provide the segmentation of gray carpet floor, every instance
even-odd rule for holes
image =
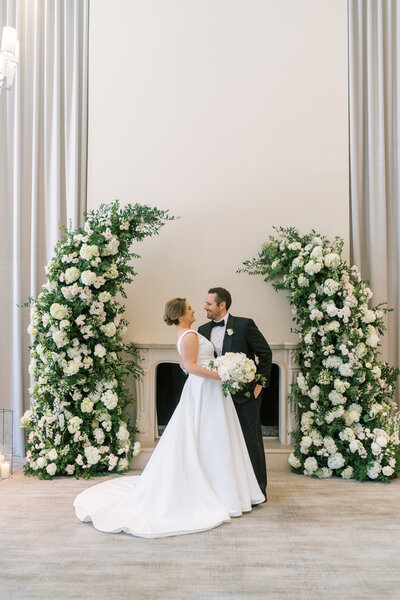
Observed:
[[[312,600],[349,599],[400,600],[400,480],[387,484],[334,480],[315,480],[289,473],[270,472],[268,503],[256,508],[250,513],[208,532],[161,539],[141,539],[123,534],[106,534],[96,531],[91,524],[83,524],[76,519],[71,505],[76,494],[103,479],[89,481],[61,478],[51,481],[40,481],[17,472],[11,479],[0,481],[0,600],[55,600],[86,599],[105,600],[117,598],[144,600],[151,599],[241,599]]]

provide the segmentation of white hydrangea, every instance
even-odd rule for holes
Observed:
[[[318,471],[316,473],[317,477],[321,479],[333,477],[332,476],[333,473],[332,470],[326,467],[321,468],[323,469],[318,469]]]
[[[343,395],[343,394],[335,390],[332,390],[329,394],[329,399],[332,403],[334,405],[338,405],[343,404],[346,400],[346,399]]]
[[[345,363],[339,366],[339,371],[341,375],[345,377],[349,377],[353,375],[353,371],[351,368],[350,363]]]
[[[76,267],[71,267],[67,269],[66,270],[64,276],[65,277],[65,281],[67,284],[71,284],[78,280],[80,276],[80,270]]]
[[[300,274],[297,279],[297,282],[300,287],[308,287],[310,282],[309,283],[309,279],[302,274]]]
[[[117,438],[121,441],[127,441],[129,438],[129,432],[126,426],[126,423],[122,422],[121,423],[119,429],[116,435]]]
[[[313,275],[317,273],[321,270],[323,265],[322,262],[314,262],[314,260],[311,260],[305,264],[304,270],[310,275]]]
[[[85,413],[91,413],[93,410],[93,403],[91,402],[89,398],[85,398],[81,403],[81,411]]]
[[[103,292],[101,292],[98,297],[98,300],[103,303],[108,302],[112,297],[110,293],[105,291]]]
[[[341,475],[343,479],[351,479],[353,476],[354,471],[353,467],[349,466],[342,471]]]
[[[303,393],[303,394],[307,393],[308,389],[308,388],[305,377],[304,376],[301,372],[297,377],[297,383],[300,389]]]
[[[333,268],[331,269],[337,268],[340,264],[340,256],[336,253],[329,253],[325,255],[324,260],[325,266],[328,268]]]
[[[104,430],[100,428],[95,428],[93,432],[93,434],[95,438],[98,445],[99,445],[103,444],[105,437]]]
[[[36,463],[39,468],[43,468],[47,465],[47,461],[45,457],[44,456],[40,456],[36,461]]]
[[[338,290],[340,287],[340,283],[330,278],[329,278],[324,282],[323,286],[323,290],[326,295],[331,296],[335,294]]]
[[[331,300],[326,303],[326,305],[325,310],[330,317],[333,317],[337,315],[338,311],[338,309],[335,304],[333,300]]]
[[[340,323],[338,321],[334,320],[334,321],[329,322],[327,326],[328,331],[338,331],[340,327]]]
[[[53,303],[50,308],[50,313],[52,317],[58,320],[64,319],[68,316],[69,312],[68,308],[65,306],[58,303]]]
[[[323,362],[324,365],[328,368],[339,368],[341,364],[342,365],[343,362],[340,356],[328,356]]]
[[[89,261],[93,258],[99,255],[99,250],[97,245],[93,245],[83,244],[80,250],[80,256],[85,260]]]
[[[374,461],[371,466],[367,469],[367,474],[370,479],[376,479],[379,475],[382,469],[382,468],[379,462],[375,461]]]
[[[368,324],[374,322],[376,319],[376,315],[374,311],[372,310],[365,310],[362,319],[361,317],[361,321]]]
[[[127,459],[125,458],[120,458],[118,464],[118,470],[120,471],[124,471],[128,469],[129,467],[129,463]]]
[[[113,409],[117,406],[118,402],[118,397],[116,393],[111,390],[107,390],[101,397],[101,400],[108,410],[112,410]]]
[[[106,324],[101,326],[100,328],[107,337],[113,337],[116,333],[116,328],[114,323],[112,322],[110,322]]]
[[[328,460],[328,467],[333,470],[342,468],[344,466],[345,462],[343,455],[339,452],[337,452],[329,457]]]
[[[73,416],[75,417],[71,417],[68,421],[68,431],[72,434],[78,432],[82,423],[82,419],[77,416]]]
[[[301,440],[300,446],[300,450],[302,454],[308,454],[309,448],[312,444],[312,438],[309,436],[303,436]]]
[[[310,319],[313,320],[319,320],[323,319],[323,313],[319,310],[314,308],[310,313]]]
[[[85,455],[88,465],[94,465],[96,464],[100,461],[101,457],[99,450],[96,447],[92,446],[86,446],[84,450]]]
[[[312,387],[308,394],[309,396],[312,400],[317,401],[319,397],[320,393],[320,389],[319,386],[316,385]]]
[[[84,285],[89,286],[94,284],[96,280],[97,277],[95,273],[89,270],[87,270],[82,272],[81,276],[81,280]]]
[[[68,344],[68,337],[67,333],[63,330],[55,330],[52,334],[52,338],[53,340],[57,346],[59,348],[63,347]]]
[[[304,465],[304,467],[307,472],[308,473],[312,473],[317,470],[318,466],[317,459],[316,461],[315,457],[309,457],[305,460]]]
[[[376,330],[373,326],[368,326],[366,344],[367,345],[373,348],[377,347],[378,343],[379,343],[380,339]]]

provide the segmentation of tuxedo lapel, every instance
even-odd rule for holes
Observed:
[[[230,352],[232,344],[232,339],[234,334],[229,335],[228,330],[233,330],[234,333],[234,331],[234,317],[231,315],[229,315],[227,322],[222,348],[222,354],[225,354],[226,352]]]
[[[202,327],[202,335],[208,339],[209,341],[211,337],[211,332],[212,328],[211,326],[211,322],[207,323]]]

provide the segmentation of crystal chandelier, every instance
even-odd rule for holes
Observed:
[[[3,29],[0,56],[0,95],[2,90],[3,89],[10,90],[13,82],[16,69],[19,63],[19,42],[17,39],[17,30],[11,27],[5,26]]]

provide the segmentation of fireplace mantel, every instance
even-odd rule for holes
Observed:
[[[162,363],[179,363],[179,357],[175,344],[139,343],[134,343],[140,352],[141,364],[145,372],[143,379],[135,382],[136,394],[136,426],[138,430],[136,438],[141,444],[143,448],[154,448],[158,440],[158,433],[156,409],[156,367]],[[295,422],[295,410],[288,402],[287,397],[290,390],[290,386],[296,379],[299,370],[295,358],[296,343],[290,342],[276,343],[269,343],[273,354],[273,363],[280,368],[279,397],[279,443],[286,445],[290,443],[290,437],[289,432],[294,430]]]

